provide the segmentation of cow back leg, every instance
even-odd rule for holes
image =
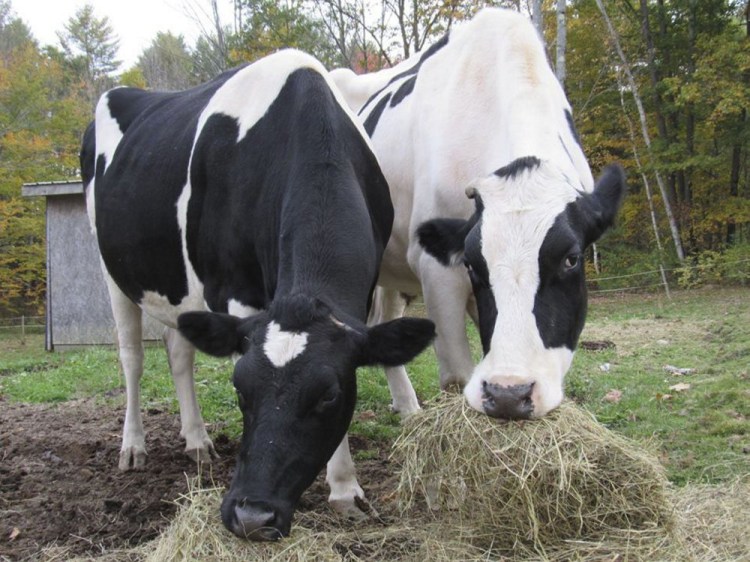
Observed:
[[[330,488],[329,503],[334,510],[346,517],[358,520],[364,519],[366,515],[357,505],[357,499],[364,500],[364,492],[357,481],[355,469],[348,442],[348,434],[345,435],[340,444],[327,464],[326,481]]]
[[[405,417],[420,409],[418,399],[404,366],[386,367],[385,372],[392,399],[392,410]],[[381,287],[377,287],[373,299],[373,305],[368,324],[373,325],[400,318],[404,315],[407,302],[405,298],[396,290]]]
[[[126,410],[119,464],[120,470],[142,469],[145,464],[146,453],[145,444],[145,435],[140,408],[140,382],[143,372],[142,313],[140,307],[125,296],[105,270],[105,277],[110,297],[112,310],[117,332],[119,358],[125,378],[126,394]]]
[[[186,454],[196,462],[210,462],[212,458],[217,456],[212,442],[207,433],[196,398],[194,382],[194,365],[195,349],[176,329],[166,328],[163,338],[167,351],[170,369],[176,390],[180,408],[181,426],[181,435],[186,441]]]
[[[429,255],[423,253],[420,265],[420,273],[426,309],[429,317],[435,324],[437,333],[434,344],[439,366],[440,383],[442,390],[454,384],[463,387],[469,380],[474,368],[474,364],[466,331],[466,311],[471,289],[464,270],[445,268]]]

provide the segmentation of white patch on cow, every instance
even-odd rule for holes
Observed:
[[[278,323],[272,321],[268,326],[265,343],[263,348],[266,355],[270,362],[277,368],[281,368],[300,355],[305,351],[308,339],[308,333],[292,332],[283,331]]]
[[[229,299],[227,305],[228,313],[231,315],[236,316],[240,318],[246,318],[257,314],[259,310],[251,306],[242,304],[242,303],[235,299]]]
[[[545,348],[533,313],[535,298],[539,285],[539,253],[545,237],[555,219],[579,194],[552,165],[544,161],[538,169],[522,172],[514,179],[499,178],[493,174],[477,185],[484,207],[481,230],[482,238],[482,254],[489,268],[489,276],[498,312],[489,352],[476,367],[464,392],[471,406],[482,412],[482,382],[504,386],[535,383],[532,398],[534,406],[533,417],[540,417],[559,405],[563,395],[562,382],[572,360],[573,352],[566,348]]]
[[[95,180],[93,177],[90,182],[85,187],[85,198],[87,213],[92,234],[96,237],[96,224],[95,201]]]
[[[147,314],[171,328],[177,328],[177,319],[180,314],[187,312],[206,309],[202,305],[202,295],[194,293],[188,293],[179,304],[173,305],[166,296],[153,291],[144,291],[141,301],[138,303]]]
[[[105,159],[105,171],[112,161],[117,147],[123,136],[123,134],[117,121],[112,115],[109,108],[109,94],[105,93],[100,99],[97,105],[95,115],[95,123],[96,153],[95,166],[98,162],[100,155],[104,155]]]

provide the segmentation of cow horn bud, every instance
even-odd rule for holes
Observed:
[[[470,199],[474,199],[477,195],[478,193],[476,188],[472,186],[470,186],[466,188],[465,192],[466,196]]]

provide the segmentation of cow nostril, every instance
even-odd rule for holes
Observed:
[[[244,499],[237,501],[234,508],[234,513],[236,522],[231,530],[237,535],[243,538],[247,538],[252,540],[265,541],[277,540],[281,538],[282,533],[277,527],[277,515],[273,510],[265,506],[248,502]]]
[[[482,385],[483,395],[483,406],[485,413],[493,417],[508,419],[526,419],[530,418],[533,412],[533,400],[532,395],[534,387],[534,383],[504,386],[499,384],[494,384],[483,381]]]

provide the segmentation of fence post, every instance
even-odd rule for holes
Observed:
[[[22,335],[22,339],[25,339],[25,315],[22,315],[21,319]]]

